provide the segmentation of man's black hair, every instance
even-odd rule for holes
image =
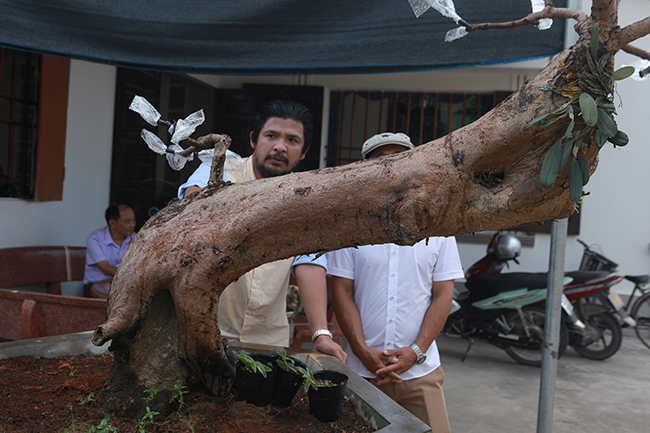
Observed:
[[[313,135],[313,119],[311,113],[304,104],[295,102],[283,100],[275,100],[268,103],[262,107],[253,120],[253,142],[257,143],[259,135],[263,127],[269,118],[274,117],[293,120],[302,124],[304,133],[304,144],[302,153],[306,152],[311,143]]]
[[[106,209],[105,214],[105,219],[108,225],[110,220],[114,220],[117,221],[119,220],[121,216],[120,207],[124,206],[128,208],[130,208],[131,207],[123,203],[116,203],[111,205]]]

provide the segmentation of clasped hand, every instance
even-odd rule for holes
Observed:
[[[396,349],[380,351],[378,348],[368,347],[362,359],[362,361],[368,370],[377,374],[377,384],[381,385],[392,382],[401,383],[403,380],[400,374],[410,369],[416,363],[416,356],[414,352],[409,346]]]

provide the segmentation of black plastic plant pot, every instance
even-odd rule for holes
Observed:
[[[273,398],[273,391],[277,367],[272,360],[271,356],[260,354],[250,354],[252,358],[265,364],[271,362],[273,366],[273,371],[267,372],[267,376],[265,379],[261,373],[252,373],[246,369],[245,365],[239,360],[235,363],[236,368],[235,387],[238,400],[244,400],[249,403],[259,406],[265,406],[270,404]]]
[[[329,380],[334,386],[321,386],[316,390],[310,388],[308,392],[309,402],[309,413],[322,422],[330,422],[335,421],[340,418],[348,376],[339,372],[331,370],[321,370],[314,373],[314,376],[317,382],[321,380]]]
[[[293,399],[303,383],[304,379],[300,373],[296,373],[284,370],[278,365],[277,369],[273,394],[273,406],[285,408],[285,407],[289,407]],[[294,361],[295,366],[305,369],[307,368],[306,364],[294,358],[289,358]],[[273,355],[274,361],[280,357],[276,355],[274,357]]]

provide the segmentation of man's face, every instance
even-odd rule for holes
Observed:
[[[380,147],[371,152],[367,159],[373,159],[385,156],[403,152],[409,150],[407,147],[401,145],[395,144],[389,144]]]
[[[260,132],[257,143],[253,143],[253,136],[251,132],[251,145],[254,150],[252,157],[255,174],[258,179],[288,174],[305,156],[307,150],[303,153],[304,137],[303,124],[295,120],[272,117],[267,120]]]
[[[120,213],[120,217],[117,221],[115,220],[110,220],[109,224],[113,230],[121,235],[126,237],[131,235],[134,231],[136,223],[135,215],[133,210],[129,206],[119,207]]]

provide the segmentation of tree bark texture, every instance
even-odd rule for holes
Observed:
[[[567,118],[546,127],[524,128],[530,121],[566,102],[552,93],[538,90],[539,85],[563,83],[561,61],[570,71],[587,70],[584,58],[589,47],[583,37],[577,45],[560,54],[536,77],[477,121],[440,139],[394,156],[336,167],[237,184],[219,184],[172,203],[151,218],[133,240],[122,261],[111,288],[107,321],[96,330],[92,342],[100,345],[111,339],[117,357],[104,397],[112,410],[127,413],[140,401],[126,389],[143,390],[149,388],[170,389],[175,385],[184,385],[191,371],[215,394],[229,392],[234,373],[226,355],[227,349],[219,334],[217,311],[219,296],[226,286],[244,273],[264,263],[304,253],[333,250],[366,244],[391,243],[409,245],[430,236],[449,236],[568,217],[575,209],[568,190],[568,165],[562,169],[556,182],[549,189],[540,185],[540,169],[548,149],[561,138],[569,122]],[[598,150],[593,142],[587,154],[593,169]]]

